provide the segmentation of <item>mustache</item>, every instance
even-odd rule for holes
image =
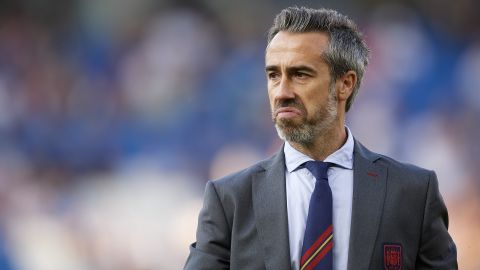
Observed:
[[[274,108],[274,112],[275,111],[281,108],[288,107],[292,107],[297,109],[303,112],[306,112],[306,108],[304,106],[299,100],[295,99],[282,99],[284,100],[280,100],[275,104]]]

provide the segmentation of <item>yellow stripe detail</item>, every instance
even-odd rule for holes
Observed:
[[[302,270],[309,264],[311,260],[313,260],[316,256],[323,248],[333,237],[333,234],[331,234],[317,250],[314,254],[310,256],[310,257],[301,268],[301,270]]]

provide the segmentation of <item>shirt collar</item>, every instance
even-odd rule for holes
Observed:
[[[344,126],[347,132],[347,139],[345,143],[337,150],[326,158],[323,162],[328,162],[333,163],[337,165],[346,169],[353,169],[353,156],[354,142],[352,134],[348,127]],[[305,162],[313,160],[313,159],[297,150],[293,148],[286,140],[284,149],[285,159],[286,165],[288,172],[292,172]]]

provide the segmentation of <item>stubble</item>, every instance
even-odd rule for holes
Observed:
[[[315,109],[315,113],[311,117],[307,116],[299,122],[291,119],[276,118],[272,111],[272,117],[279,137],[284,140],[302,145],[306,147],[310,146],[314,143],[316,138],[323,136],[331,130],[337,117],[337,101],[335,93],[334,84],[330,86],[327,102],[325,106],[319,106]],[[274,109],[284,106],[292,106],[300,110],[306,114],[306,109],[300,102],[293,100],[291,101],[286,101]]]

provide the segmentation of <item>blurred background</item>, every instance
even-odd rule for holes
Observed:
[[[480,136],[480,2],[474,0],[364,1],[257,1],[77,0],[1,0],[0,5],[0,270],[120,270],[181,269],[188,254],[188,246],[193,240],[205,183],[273,155],[281,145],[270,119],[264,71],[264,52],[267,31],[275,16],[282,8],[292,5],[335,8],[354,19],[363,31],[372,52],[371,62],[358,97],[347,117],[349,126],[357,138],[371,149],[436,171],[450,215],[450,231],[457,244],[461,269],[480,269],[480,148],[477,142]]]

